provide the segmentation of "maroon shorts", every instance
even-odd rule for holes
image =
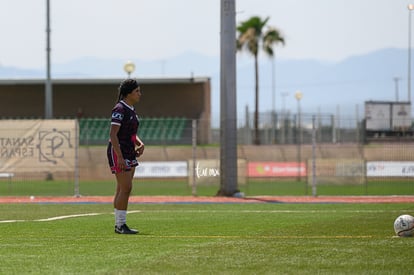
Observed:
[[[116,154],[111,143],[109,143],[107,149],[107,155],[109,166],[111,170],[112,173],[114,174],[122,172],[118,167],[118,159]],[[134,167],[138,166],[138,162],[135,155],[135,151],[133,150],[132,149],[133,155],[132,153],[128,153],[122,152],[124,160],[125,160],[126,164],[126,169],[123,171],[129,171]]]

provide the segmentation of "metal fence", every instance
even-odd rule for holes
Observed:
[[[303,114],[299,118],[296,114],[262,115],[259,129],[260,145],[253,145],[254,133],[253,124],[249,116],[238,124],[238,179],[239,189],[247,195],[414,195],[414,143],[410,138],[390,140],[382,140],[380,136],[375,140],[367,141],[364,136],[364,121],[353,118],[338,118],[333,115]],[[140,135],[146,144],[146,151],[140,159],[140,166],[136,169],[134,195],[215,195],[220,186],[220,129],[211,127],[209,143],[193,143],[200,130],[192,120],[180,118],[142,119]],[[106,159],[106,144],[108,140],[109,122],[107,118],[90,118],[78,122],[77,172],[55,172],[29,173],[19,177],[19,171],[5,170],[0,166],[0,195],[7,196],[22,195],[26,196],[71,195],[113,195],[115,177],[110,174]],[[6,160],[8,154],[2,154],[6,149],[7,134],[16,130],[12,128],[0,133],[0,164]]]
[[[260,134],[260,144],[295,144],[299,142],[309,144],[312,142],[312,127],[315,127],[316,133],[316,142],[321,143],[350,143],[348,142],[358,143],[363,142],[364,138],[363,121],[352,117],[344,117],[339,119],[333,115],[325,114],[302,114],[300,115],[287,113],[283,114],[272,113],[263,114],[260,118],[259,132]],[[253,120],[252,115],[248,115],[244,121],[239,123],[238,144],[251,144],[253,137]]]

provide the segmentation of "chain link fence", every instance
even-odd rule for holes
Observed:
[[[238,179],[239,189],[247,195],[414,195],[414,143],[410,137],[390,139],[383,139],[379,136],[369,140],[365,136],[364,121],[356,118],[339,118],[334,115],[310,114],[268,113],[260,116],[259,133],[260,146],[252,144],[255,132],[250,114],[239,121],[237,130],[238,166]],[[220,129],[213,127],[207,131],[198,127],[204,123],[184,118],[142,118],[139,134],[146,144],[146,149],[135,174],[134,195],[215,195],[220,185]],[[45,170],[33,176],[17,177],[20,171],[14,171],[10,165],[10,148],[18,149],[21,144],[11,144],[10,133],[17,130],[13,128],[3,130],[0,137],[0,194],[4,196],[59,195],[112,195],[115,184],[114,176],[110,173],[106,159],[106,145],[108,141],[110,123],[107,118],[86,118],[78,120],[77,171],[73,172],[49,172]],[[210,142],[200,142],[199,135],[208,135],[202,139]],[[8,161],[8,167],[3,166]]]

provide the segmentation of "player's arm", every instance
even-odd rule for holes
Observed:
[[[143,154],[145,146],[141,139],[140,139],[138,135],[136,135],[136,153],[137,157],[141,156]]]
[[[110,131],[110,139],[114,150],[117,156],[118,162],[118,167],[121,171],[125,169],[126,167],[125,161],[121,152],[119,140],[117,135],[121,125],[111,124]]]

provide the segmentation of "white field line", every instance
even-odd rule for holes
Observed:
[[[103,215],[103,213],[88,213],[84,214],[78,214],[62,216],[53,217],[49,218],[33,220],[33,221],[40,222],[50,221],[61,220],[71,218],[83,217],[90,216],[94,216]]]
[[[95,216],[102,215],[105,213],[88,213],[84,214],[77,214],[73,215],[59,216],[41,219],[29,220],[0,220],[0,223],[8,223],[27,222],[43,222],[61,220],[71,218],[83,217],[88,216]]]
[[[413,211],[411,210],[390,210],[392,211],[386,210],[239,210],[241,211],[233,210],[143,210],[129,210],[127,214],[140,213],[145,213],[143,212],[152,213],[336,213],[340,212],[347,213],[374,213],[393,212],[400,213]],[[40,219],[30,220],[0,220],[0,224],[3,223],[32,222],[44,222],[60,220],[74,218],[91,216],[108,215],[114,214],[112,213],[85,213],[81,214],[78,214],[59,216]]]
[[[25,222],[28,220],[0,220],[0,223],[12,223],[21,222]]]
[[[75,214],[71,215],[59,216],[41,219],[29,220],[0,220],[0,223],[7,223],[26,222],[43,222],[60,220],[72,218],[84,217],[91,216],[97,216],[101,215],[114,214],[112,213],[85,213],[83,214]],[[137,210],[131,210],[133,211],[128,211],[129,214],[134,213],[138,213],[143,211]]]

